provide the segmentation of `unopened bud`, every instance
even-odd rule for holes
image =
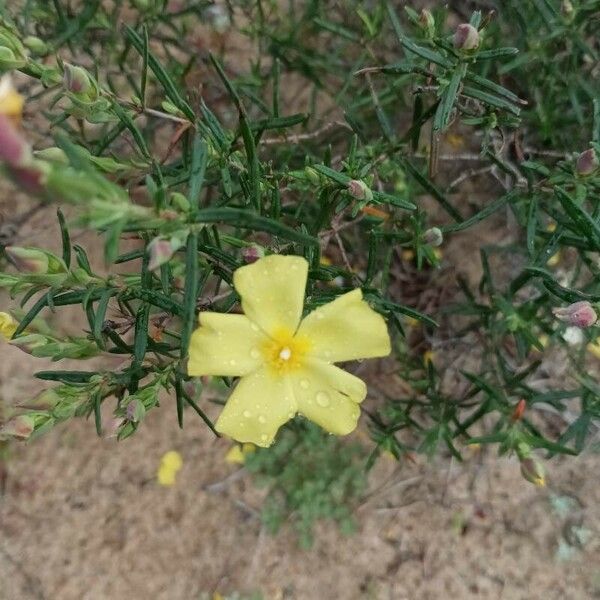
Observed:
[[[0,428],[0,437],[7,437],[25,439],[30,437],[34,430],[35,423],[33,417],[26,415],[20,415],[11,419]]]
[[[566,307],[558,308],[554,308],[552,311],[555,317],[559,320],[567,323],[572,326],[583,328],[592,326],[597,320],[597,316],[596,312],[589,301],[579,301]]]
[[[514,409],[511,416],[511,422],[515,422],[519,421],[522,417],[525,411],[527,405],[525,399],[520,399]]]
[[[190,207],[190,203],[186,196],[179,192],[175,192],[171,194],[171,201],[172,205],[180,211],[185,212],[189,211]]]
[[[361,180],[350,180],[347,185],[347,189],[352,197],[358,200],[365,200],[369,201],[373,199],[373,194],[370,188]]]
[[[320,177],[318,172],[313,168],[309,166],[307,166],[304,170],[305,174],[310,182],[316,185],[320,184]]]
[[[419,18],[419,23],[428,34],[433,34],[435,29],[435,20],[431,12],[426,9],[422,9]]]
[[[9,48],[4,46],[0,46],[0,70],[5,71],[16,69],[23,67],[26,63],[25,58],[18,57],[13,50]]]
[[[462,23],[456,29],[453,38],[453,43],[455,48],[461,50],[472,50],[478,48],[480,41],[480,36],[478,30],[470,24],[466,23]]]
[[[168,240],[160,238],[156,238],[148,244],[149,259],[148,268],[150,271],[154,271],[171,259],[178,248],[175,248],[172,243]]]
[[[44,160],[61,163],[61,164],[68,165],[69,163],[68,157],[62,149],[58,147],[49,147],[44,149],[35,151],[35,157]]]
[[[41,39],[35,36],[27,36],[23,41],[24,45],[28,48],[34,53],[40,55],[48,53],[48,45]]]
[[[525,457],[520,462],[520,468],[522,476],[528,481],[537,486],[542,487],[546,485],[545,470],[542,464],[536,459],[532,457]]]
[[[4,338],[8,340],[13,336],[16,330],[18,325],[17,323],[10,314],[4,312],[0,312],[0,338]]]
[[[133,398],[127,406],[126,411],[127,420],[136,423],[140,422],[144,417],[146,412],[144,404],[137,398]]]
[[[250,264],[255,262],[261,258],[265,257],[265,251],[263,247],[257,244],[252,244],[243,248],[241,253],[243,259],[246,264]]]
[[[435,247],[439,247],[443,242],[443,234],[441,230],[437,227],[432,227],[424,232],[422,238],[423,242],[431,246]]]
[[[576,171],[578,175],[583,176],[587,176],[593,174],[598,168],[600,164],[598,158],[594,149],[590,148],[579,155],[577,160],[576,167]]]
[[[92,89],[91,79],[86,70],[81,67],[73,65],[69,63],[64,63],[63,84],[66,90],[76,94],[84,94]]]
[[[25,248],[13,246],[5,247],[6,254],[11,261],[19,271],[41,274],[46,274],[49,270],[49,261],[47,255],[43,252],[39,250],[31,248]]]
[[[567,17],[570,17],[573,13],[574,12],[574,8],[572,2],[569,0],[562,0],[561,5],[561,13]]]
[[[31,152],[30,147],[24,138],[18,131],[9,117],[0,113],[0,161],[12,167],[21,167],[27,165],[31,160]]]
[[[18,185],[25,191],[29,193],[38,195],[42,194],[45,190],[48,171],[45,164],[39,161],[34,161],[32,164],[24,167],[14,167],[9,170],[9,174],[14,182]]]

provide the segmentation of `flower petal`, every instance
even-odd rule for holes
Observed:
[[[215,425],[216,430],[240,442],[250,442],[265,448],[271,444],[279,428],[295,415],[297,409],[288,378],[275,375],[266,369],[261,369],[241,379],[227,402]]]
[[[302,314],[308,269],[308,263],[304,258],[295,256],[271,255],[258,260],[254,263],[237,269],[234,274],[234,285],[242,300],[243,311],[250,320],[258,325],[269,335],[282,328],[295,332]]]
[[[294,394],[299,412],[331,433],[338,435],[346,435],[355,429],[360,415],[358,404],[365,398],[367,391],[366,385],[362,380],[335,366],[317,359],[308,359],[300,370],[294,372],[290,377]]]
[[[189,353],[188,372],[190,376],[214,375],[227,376],[242,376],[258,369],[264,360],[260,348],[267,338],[258,327],[254,324],[244,315],[203,312],[200,316],[200,327],[192,334]]]
[[[390,340],[385,321],[381,315],[374,311],[362,297],[362,291],[357,289],[343,295],[331,302],[314,310],[301,323],[297,334],[307,336],[312,344],[310,355],[329,362],[337,362],[371,357],[387,356],[391,350]]]

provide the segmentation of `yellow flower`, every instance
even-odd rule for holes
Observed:
[[[14,334],[17,328],[17,322],[9,314],[4,312],[0,312],[0,337],[10,340]]]
[[[255,445],[250,443],[245,443],[241,445],[237,444],[233,445],[229,450],[225,456],[225,462],[232,464],[245,464],[246,456],[256,451]]]
[[[597,338],[597,339],[589,343],[588,343],[586,348],[588,352],[589,352],[595,357],[599,359],[600,359],[600,338]]]
[[[157,474],[157,478],[160,485],[166,486],[170,486],[174,485],[177,473],[183,467],[183,461],[181,455],[175,451],[169,451],[162,456]]]
[[[14,88],[10,76],[6,75],[0,79],[0,114],[11,118],[14,122],[19,123],[21,119],[24,103],[24,99]]]
[[[241,442],[250,442],[263,447],[271,444],[279,428],[298,412],[330,432],[339,435],[348,434],[356,428],[360,412],[358,405],[366,396],[366,385],[362,380],[336,367],[333,363],[357,359],[384,356],[390,354],[390,340],[384,319],[364,302],[360,288],[344,294],[332,302],[318,308],[301,321],[308,268],[308,262],[302,257],[271,255],[238,269],[234,274],[234,286],[241,297],[244,314],[200,313],[200,326],[192,335],[188,371],[191,376],[217,375],[242,377],[216,423],[216,430]]]

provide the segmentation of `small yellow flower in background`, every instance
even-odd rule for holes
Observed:
[[[547,260],[546,264],[551,267],[557,266],[559,263],[561,259],[561,254],[560,250],[559,250]]]
[[[245,443],[243,444],[236,444],[231,447],[225,456],[225,461],[230,464],[244,464],[246,459],[247,455],[256,452],[256,445],[249,443]]]
[[[14,88],[11,77],[8,75],[4,75],[0,80],[0,114],[1,114],[12,119],[14,123],[19,124],[22,116],[24,102],[24,98]]]
[[[405,249],[401,251],[401,256],[403,260],[409,261],[414,259],[415,255],[414,251],[411,249]]]
[[[598,338],[592,342],[588,343],[586,348],[588,352],[589,352],[595,357],[599,359],[600,359],[600,338]]]
[[[432,350],[428,350],[423,353],[423,362],[426,366],[430,363],[434,364],[433,363],[435,355],[434,351]]]
[[[412,328],[415,328],[420,326],[421,322],[417,319],[413,317],[409,316],[405,317],[407,325]]]
[[[331,433],[344,436],[356,428],[360,412],[358,404],[364,400],[368,389],[362,380],[337,367],[332,363],[388,355],[392,350],[385,320],[363,300],[361,289],[354,290],[315,310],[302,320],[308,264],[303,257],[271,255],[238,269],[234,274],[234,285],[241,298],[244,314],[224,314],[205,312],[200,314],[200,325],[191,338],[188,372],[190,376],[237,376],[241,378],[216,423],[216,430],[240,442],[249,442],[265,448],[271,444],[279,428],[299,412]]]
[[[181,455],[176,451],[168,451],[162,457],[157,474],[158,484],[165,486],[170,486],[174,485],[177,474],[184,464]]]
[[[4,312],[0,312],[0,337],[10,340],[14,334],[16,330],[18,325],[16,321],[14,320],[10,314]]]

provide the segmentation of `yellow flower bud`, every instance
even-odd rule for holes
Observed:
[[[0,336],[7,340],[11,339],[15,332],[17,328],[17,322],[9,314],[4,312],[0,312]]]

